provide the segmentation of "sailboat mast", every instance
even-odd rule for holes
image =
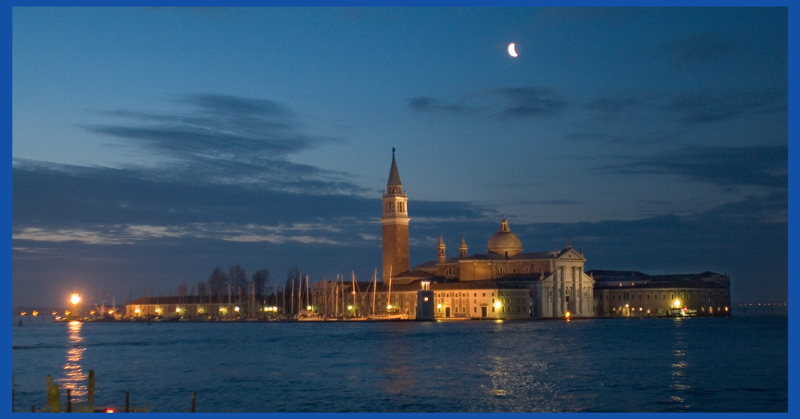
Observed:
[[[354,271],[351,271],[352,289],[351,293],[353,297],[352,296],[353,300],[354,314],[356,313],[356,309],[357,305],[356,300],[356,287]]]
[[[389,290],[387,300],[387,310],[392,308],[391,307],[391,300],[392,280],[392,265],[390,265],[389,280]]]

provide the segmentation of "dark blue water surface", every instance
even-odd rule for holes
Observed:
[[[96,371],[96,405],[124,405],[126,390],[132,405],[148,405],[153,412],[184,412],[190,409],[192,392],[197,392],[196,409],[201,412],[784,412],[788,411],[788,316],[747,316],[727,318],[643,319],[603,319],[572,321],[463,322],[345,322],[107,323],[59,323],[28,318],[18,327],[19,316],[13,318],[12,351],[16,411],[30,411],[32,405],[43,406],[46,401],[46,377],[49,373],[62,389],[70,388],[77,399],[85,399],[88,372]]]

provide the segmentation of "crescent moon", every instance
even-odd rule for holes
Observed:
[[[515,50],[515,43],[510,43],[508,46],[508,52],[510,56],[514,57],[518,57],[518,55],[516,51]]]

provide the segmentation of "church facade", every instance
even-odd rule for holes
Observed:
[[[326,282],[322,287],[326,289],[348,288],[337,291],[354,302],[347,305],[363,312],[372,310],[400,313],[414,319],[423,299],[417,297],[420,291],[429,292],[433,299],[433,311],[436,319],[461,318],[508,319],[583,317],[592,317],[594,313],[594,280],[584,272],[585,257],[569,244],[561,251],[525,253],[518,236],[512,232],[507,220],[504,216],[497,232],[488,239],[485,252],[471,253],[463,237],[456,257],[447,257],[446,246],[441,237],[437,247],[437,258],[410,268],[408,227],[410,220],[408,209],[408,196],[403,190],[393,149],[392,160],[386,192],[383,196],[382,227],[383,274],[381,283],[371,285],[367,282],[350,284]]]

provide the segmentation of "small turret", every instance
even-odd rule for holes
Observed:
[[[444,263],[446,259],[446,254],[445,250],[446,250],[445,244],[441,235],[440,238],[437,248],[438,253],[437,254],[437,262],[440,264]]]
[[[459,256],[462,257],[466,257],[468,254],[468,247],[465,241],[464,235],[463,237],[462,235],[462,240],[460,245],[459,248]]]

